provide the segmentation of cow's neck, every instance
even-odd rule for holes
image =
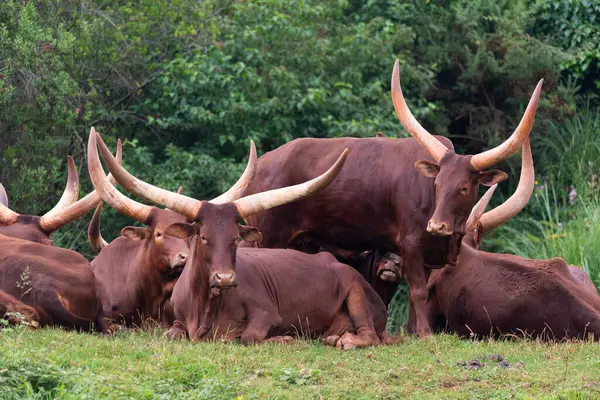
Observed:
[[[189,262],[186,268],[191,267],[187,275],[187,296],[190,296],[191,303],[193,306],[189,316],[192,320],[188,324],[190,338],[200,338],[210,331],[216,306],[215,301],[215,293],[211,292],[209,281],[210,274],[209,269],[205,262],[203,249],[197,238],[194,239],[196,245],[192,247],[192,262]]]
[[[140,242],[140,247],[136,258],[138,262],[133,263],[137,266],[138,271],[130,271],[130,275],[134,275],[128,277],[128,281],[130,281],[139,288],[138,292],[142,301],[139,306],[145,306],[145,310],[139,310],[147,317],[153,317],[158,314],[158,308],[162,301],[163,294],[160,279],[157,272],[161,270],[160,257],[156,252],[151,241],[146,239]]]

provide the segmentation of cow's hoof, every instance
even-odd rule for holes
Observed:
[[[357,346],[352,339],[352,337],[346,336],[344,336],[337,342],[336,347],[340,349],[341,350],[350,350],[356,348]]]
[[[165,334],[166,337],[171,340],[182,340],[186,338],[186,336],[185,332],[175,328],[170,328]]]
[[[335,347],[338,342],[340,338],[340,336],[336,335],[332,335],[327,337],[323,339],[324,344],[330,346]]]
[[[291,336],[285,335],[287,336],[278,336],[267,339],[264,341],[271,343],[286,344],[290,344],[295,342],[295,339]]]

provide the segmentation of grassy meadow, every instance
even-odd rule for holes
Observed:
[[[475,398],[494,399],[517,398],[545,398],[578,399],[600,397],[600,345],[590,342],[544,343],[532,340],[465,340],[449,335],[437,335],[423,341],[409,336],[402,344],[343,352],[324,346],[320,342],[302,341],[289,345],[273,344],[245,346],[232,342],[191,343],[187,341],[172,342],[164,338],[161,330],[121,332],[109,337],[53,329],[31,330],[20,327],[0,331],[0,399],[37,398],[135,398],[156,399],[187,398],[218,399],[285,398],[289,399],[324,398],[394,398]],[[498,365],[497,355],[502,356],[509,366]]]

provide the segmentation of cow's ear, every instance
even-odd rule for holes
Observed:
[[[423,175],[431,178],[435,178],[439,172],[440,168],[438,164],[427,160],[419,160],[414,163],[415,168]]]
[[[195,235],[198,229],[198,225],[190,223],[175,223],[170,225],[165,229],[164,234],[175,237],[180,239],[185,240]]]
[[[121,235],[135,242],[139,242],[140,241],[148,238],[152,234],[148,228],[137,227],[131,226],[127,226],[121,230]]]
[[[239,233],[243,240],[249,243],[254,243],[262,241],[262,234],[258,228],[250,226],[238,224]]]
[[[505,180],[508,176],[507,174],[499,170],[491,170],[487,171],[479,173],[479,183],[485,186],[492,186]]]

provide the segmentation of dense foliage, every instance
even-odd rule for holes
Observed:
[[[389,137],[406,135],[395,116],[388,92],[393,59],[400,58],[403,87],[413,113],[433,132],[451,137],[460,151],[475,152],[498,143],[513,131],[537,80],[546,79],[533,135],[537,171],[556,202],[549,202],[549,214],[533,206],[529,216],[538,221],[551,214],[564,215],[561,223],[583,218],[578,203],[596,209],[598,133],[597,114],[600,48],[600,7],[597,2],[570,0],[458,0],[379,2],[352,0],[321,1],[305,0],[220,1],[164,0],[121,1],[108,0],[5,0],[0,10],[0,181],[7,187],[12,208],[22,213],[43,214],[57,201],[65,181],[67,154],[72,154],[80,167],[84,193],[92,189],[85,169],[85,145],[90,126],[95,126],[113,146],[117,137],[125,139],[125,164],[134,174],[171,190],[182,184],[186,193],[205,199],[225,190],[241,172],[251,138],[257,142],[261,154],[297,137],[374,136],[379,130]],[[85,233],[86,219],[57,232],[54,242],[90,255]],[[121,227],[132,222],[107,209],[102,223],[105,237],[115,237]],[[512,173],[510,182],[501,188],[506,196],[516,184],[517,157],[499,166]],[[589,127],[587,150],[570,154],[565,151],[579,149],[575,140],[582,127]],[[514,249],[501,238],[490,242],[497,249]],[[579,192],[579,203],[566,201],[572,186]],[[538,228],[524,236],[544,240]],[[600,267],[596,267],[595,280],[600,283]],[[582,257],[567,261],[582,264]],[[583,103],[588,112],[578,113]]]

